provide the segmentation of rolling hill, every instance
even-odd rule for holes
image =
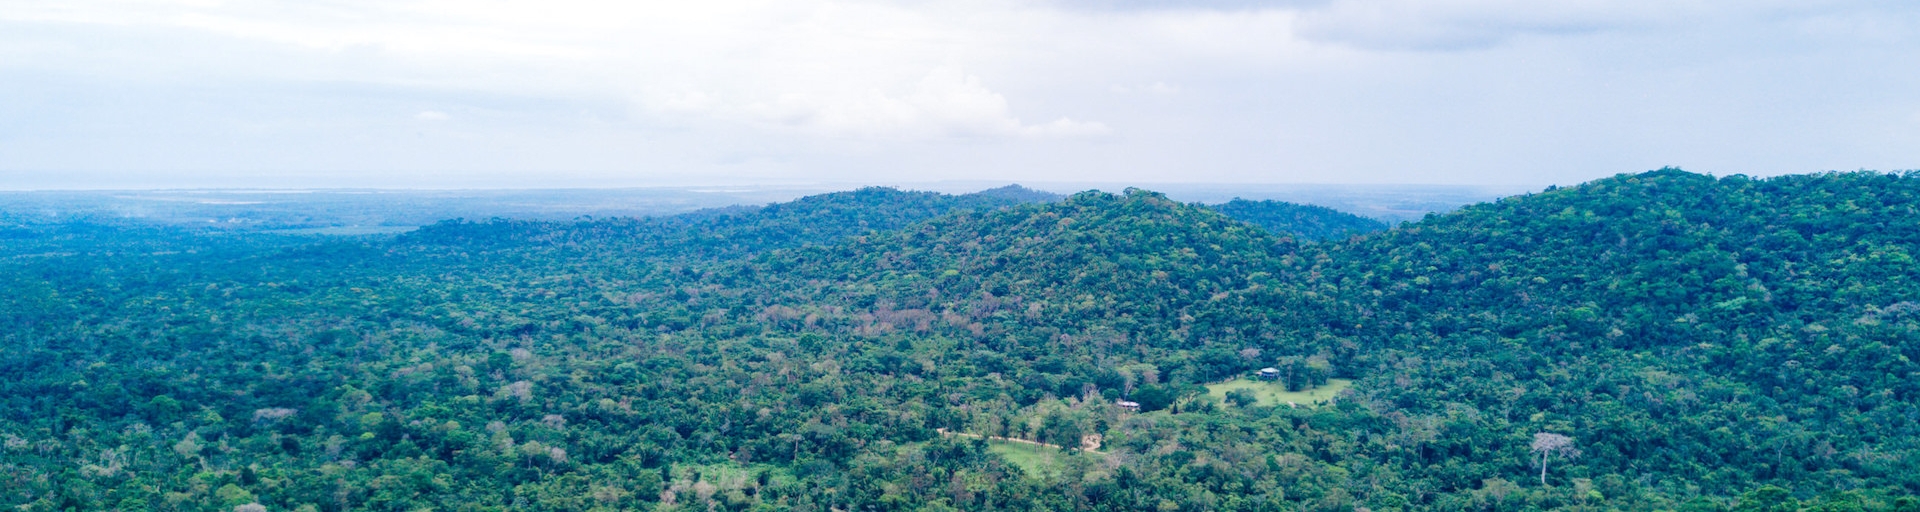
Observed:
[[[188,238],[192,251],[129,251],[153,235],[109,228],[61,238],[58,251],[9,250],[0,305],[0,457],[4,504],[24,509],[225,510],[257,502],[271,510],[716,510],[1529,510],[1914,510],[1920,484],[1915,401],[1920,315],[1912,255],[1920,241],[1920,176],[1865,173],[1715,178],[1666,169],[1511,197],[1384,230],[1336,212],[1274,204],[1190,205],[1143,190],[1054,197],[1013,189],[963,196],[867,189],[768,206],[647,219],[446,222],[401,236],[263,241]],[[1273,365],[1352,385],[1326,406],[1221,402],[1204,387]],[[1077,446],[1097,435],[1100,453],[1061,458],[1044,473],[1025,472],[980,440],[943,431]]]

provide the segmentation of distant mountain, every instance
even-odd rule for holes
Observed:
[[[1237,198],[1229,202],[1209,207],[1232,218],[1255,225],[1272,232],[1293,234],[1309,240],[1324,240],[1384,230],[1389,227],[1386,223],[1320,206],[1304,205],[1272,200],[1251,201]]]

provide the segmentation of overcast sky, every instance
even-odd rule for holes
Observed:
[[[1289,183],[1565,184],[1670,165],[1722,175],[1920,168],[1920,3],[1822,0],[1342,0],[836,1],[306,0],[295,2],[200,0],[0,0],[0,189],[195,187],[545,187],[827,183],[905,183],[942,180]]]

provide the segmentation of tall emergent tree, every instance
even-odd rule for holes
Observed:
[[[1572,445],[1572,439],[1568,436],[1552,433],[1541,432],[1536,434],[1531,445],[1531,451],[1539,455],[1540,478],[1542,487],[1546,485],[1546,475],[1548,463],[1551,455],[1558,453],[1564,458],[1572,459],[1579,456],[1580,450]]]

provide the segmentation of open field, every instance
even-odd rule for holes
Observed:
[[[1301,391],[1287,391],[1283,385],[1274,381],[1266,381],[1244,378],[1239,378],[1229,381],[1207,385],[1209,396],[1224,400],[1227,393],[1236,390],[1245,389],[1253,391],[1257,400],[1257,405],[1266,406],[1285,405],[1289,403],[1305,406],[1326,402],[1351,385],[1351,379],[1329,379],[1327,384]]]
[[[1057,475],[1069,457],[1084,456],[1078,453],[1067,453],[1053,446],[994,439],[988,441],[990,451],[999,455],[1020,468],[1030,475],[1034,476]]]
[[[987,441],[991,452],[998,454],[1028,474],[1034,476],[1055,475],[1069,457],[1086,457],[1088,452],[1077,451],[1070,453],[1063,451],[1059,446],[1027,440],[998,437],[988,437]],[[943,435],[978,439],[982,437],[976,434],[951,432],[941,429]]]

